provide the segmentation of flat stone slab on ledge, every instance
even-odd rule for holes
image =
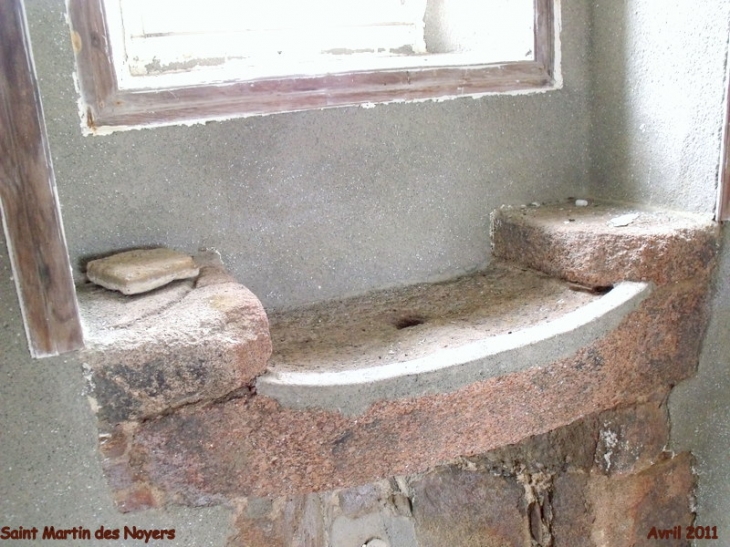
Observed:
[[[108,289],[118,291],[126,295],[130,295],[144,293],[166,285],[173,281],[187,279],[198,276],[199,269],[192,257],[168,248],[157,248],[153,249],[140,249],[123,252],[97,260],[90,261],[87,265],[87,277],[91,282]]]
[[[358,414],[377,401],[452,391],[476,381],[550,363],[568,356],[611,330],[650,293],[650,286],[640,283],[625,283],[602,296],[534,271],[494,262],[486,271],[447,282],[419,285],[371,293],[364,296],[270,314],[274,350],[268,372],[257,380],[257,391],[288,407],[336,410],[345,414]]]

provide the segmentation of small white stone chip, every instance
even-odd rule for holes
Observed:
[[[579,207],[584,207],[588,206],[588,201],[584,199],[576,199],[575,201],[575,205]]]
[[[639,217],[639,213],[631,213],[612,218],[608,223],[611,227],[624,227],[629,225]]]
[[[166,285],[173,281],[195,277],[199,274],[199,269],[192,257],[165,247],[154,249],[141,249],[123,252],[104,258],[92,261],[87,264],[87,276],[90,281],[105,288],[118,291],[126,295],[140,294]]]

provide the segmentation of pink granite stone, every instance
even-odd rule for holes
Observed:
[[[587,207],[577,207],[567,204],[556,204],[537,208],[513,209],[500,209],[492,213],[492,243],[494,256],[522,264],[560,278],[591,286],[610,286],[621,280],[646,281],[662,284],[704,275],[713,268],[717,251],[719,226],[708,219],[679,213],[646,211],[620,206],[594,204]],[[630,213],[637,214],[636,219],[627,226],[613,226],[610,220]]]
[[[184,282],[143,295],[128,297],[89,286],[79,290],[80,311],[85,323],[86,346],[81,355],[87,369],[94,408],[100,421],[111,424],[152,417],[186,404],[216,400],[248,386],[265,369],[272,351],[267,316],[259,300],[247,289],[216,268],[204,267],[196,287],[190,282]]]

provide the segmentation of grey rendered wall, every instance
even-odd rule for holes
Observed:
[[[586,0],[564,0],[562,44],[565,89],[541,94],[462,99],[441,103],[403,104],[276,115],[195,126],[134,131],[93,138],[81,136],[72,77],[73,60],[62,0],[27,0],[28,17],[68,242],[75,267],[87,256],[140,245],[166,245],[191,252],[200,247],[217,247],[234,275],[269,306],[281,307],[362,292],[374,288],[449,277],[485,266],[489,259],[488,214],[501,204],[563,198],[580,193],[587,185],[589,116],[588,93],[589,9]]]
[[[591,193],[597,196],[707,214],[713,214],[717,189],[721,128],[723,118],[730,1],[592,0],[593,34],[593,107]],[[699,524],[717,526],[719,530],[730,530],[730,461],[726,455],[730,438],[730,279],[730,234],[725,227],[723,249],[712,303],[713,312],[697,376],[674,389],[670,401],[672,449],[692,451],[696,457],[699,482],[697,503]]]
[[[592,0],[593,33],[593,97],[591,193],[595,196],[701,213],[712,213],[715,203],[721,125],[723,117],[724,86],[730,4],[727,0],[695,2],[688,0]]]
[[[563,46],[565,89],[545,94],[464,99],[450,102],[354,108],[273,116],[197,126],[135,131],[98,138],[81,137],[72,77],[73,61],[62,0],[26,0],[26,7],[68,243],[77,274],[83,257],[139,245],[167,245],[192,252],[202,246],[219,248],[232,271],[270,306],[283,306],[364,291],[371,288],[450,276],[486,265],[489,259],[487,215],[500,204],[562,198],[583,192],[587,184],[590,111],[588,100],[589,9],[585,0],[565,0],[563,8]],[[174,545],[222,545],[228,532],[227,514],[222,509],[119,515],[113,507],[99,465],[93,418],[84,395],[81,366],[74,356],[38,361],[29,359],[4,244],[0,246],[0,517],[3,526],[55,526],[175,528],[180,532]]]

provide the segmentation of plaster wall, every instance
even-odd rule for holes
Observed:
[[[728,335],[730,328],[730,231],[725,227],[723,244],[712,304],[713,308],[709,326],[700,358],[698,375],[676,386],[670,397],[671,448],[677,452],[691,450],[696,460],[695,472],[698,477],[697,508],[698,524],[716,526],[721,530],[730,530],[730,462],[727,455],[730,444],[730,339]]]
[[[724,110],[725,78],[730,1],[718,0],[697,3],[684,0],[655,1],[651,0],[593,0],[592,5],[592,123],[591,140],[592,144],[591,193],[598,197],[703,213],[712,213],[715,205],[721,128]]]
[[[635,0],[593,0],[592,62],[593,72],[591,149],[592,161],[590,192],[593,196],[643,203],[665,208],[713,214],[716,200],[726,77],[726,65],[730,1],[720,0],[707,2]],[[730,430],[727,425],[730,414],[730,298],[730,235],[726,228],[712,304],[712,316],[696,376],[676,387],[670,398],[671,448],[677,451],[691,450],[696,458],[699,481],[697,501],[699,524],[716,526],[724,530],[730,529],[730,462],[727,457]]]
[[[73,58],[62,0],[27,0],[28,19],[70,253],[78,274],[83,258],[119,249],[144,245],[165,245],[191,252],[200,247],[217,247],[231,272],[269,307],[287,306],[365,292],[369,289],[451,277],[486,266],[489,260],[488,214],[501,204],[563,198],[584,192],[588,175],[589,85],[587,57],[589,38],[588,4],[583,0],[562,1],[564,89],[545,93],[466,98],[440,103],[395,104],[366,109],[357,107],[275,115],[199,125],[124,132],[102,137],[81,137],[73,80]]]

